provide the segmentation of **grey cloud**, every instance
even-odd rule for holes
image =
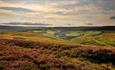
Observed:
[[[80,0],[81,4],[84,5],[82,4],[86,5],[90,5],[88,4],[94,5],[100,7],[105,10],[115,10],[115,3],[114,5],[115,1],[115,0]]]
[[[108,11],[111,10],[115,10],[115,3],[114,5],[115,1],[115,0],[80,0],[80,2],[81,6],[86,5],[96,5],[94,6],[99,7],[103,9]]]
[[[0,1],[11,2],[15,2],[20,0],[2,0]]]
[[[72,12],[66,12],[68,13],[61,11],[57,12],[53,13],[53,14],[66,16],[71,15],[75,15],[73,16],[77,15],[76,16],[81,14],[82,13]]]
[[[44,4],[44,3],[48,4],[49,3],[54,3],[52,2],[57,3],[64,2],[68,2],[68,4],[63,4],[62,6],[60,3],[58,7],[67,8],[73,8],[79,6],[84,6],[93,5],[97,7],[99,7],[103,9],[108,11],[111,10],[115,10],[115,3],[114,5],[115,1],[115,0],[78,0],[80,1],[76,0],[71,0],[71,1],[69,0],[2,0],[0,1],[9,2],[20,2],[27,3],[31,3]],[[76,3],[71,3],[72,1],[75,2]],[[70,2],[70,3],[69,4],[69,2]]]
[[[93,25],[93,23],[86,23],[86,25]]]
[[[76,15],[78,13],[66,13],[62,11],[57,11],[59,12],[52,13],[50,14],[62,15]]]
[[[8,14],[0,13],[0,16],[8,16]]]
[[[24,23],[18,22],[13,22],[11,23],[5,23],[3,24],[12,25],[49,25],[51,24],[39,23],[33,23],[25,22],[27,23],[23,22]]]
[[[113,17],[110,17],[110,19],[115,19],[115,16],[111,16]]]
[[[115,12],[115,3],[114,5],[115,1],[115,0],[79,0],[79,2],[76,0],[77,1],[74,0],[75,3],[71,3],[71,2],[67,4],[61,5],[60,5],[57,7],[64,8],[75,8],[76,7],[77,8],[79,6],[83,7],[84,6],[92,6],[90,5],[101,8],[106,11],[114,10]]]
[[[2,0],[0,1],[7,2],[18,2],[31,3],[43,3],[56,2],[60,2],[65,1],[65,2],[70,0]]]
[[[24,13],[33,12],[33,11],[28,9],[17,7],[0,7],[0,9],[9,10],[16,11],[14,12],[20,13]]]

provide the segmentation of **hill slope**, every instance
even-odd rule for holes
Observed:
[[[84,45],[72,43],[68,41],[59,39],[51,38],[42,35],[37,33],[21,32],[8,32],[6,33],[1,33],[0,36],[0,70],[93,70],[114,70],[115,68],[114,66],[115,62],[115,49],[114,47],[108,48],[103,47],[103,48],[98,46]]]

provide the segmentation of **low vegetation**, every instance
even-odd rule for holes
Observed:
[[[80,40],[73,39],[69,41],[55,37],[52,38],[46,35],[38,34],[40,33],[24,32],[7,32],[5,33],[1,33],[0,36],[0,70],[115,70],[115,54],[114,39],[113,39],[115,35],[114,33],[104,34],[99,34],[95,35],[92,33],[87,34],[80,37]],[[71,32],[70,36],[72,34]],[[92,41],[93,40],[95,41]],[[104,47],[105,46],[107,47]]]

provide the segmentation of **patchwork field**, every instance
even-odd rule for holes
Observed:
[[[35,30],[24,32],[1,32],[0,35],[0,70],[115,70],[115,33],[113,32],[94,31],[69,31],[59,30],[53,29],[55,30],[50,29],[48,30],[40,30],[42,31]]]

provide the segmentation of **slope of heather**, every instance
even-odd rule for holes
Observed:
[[[113,47],[108,48],[104,47],[103,48],[98,46],[87,45],[72,43],[68,41],[60,39],[47,37],[37,33],[21,32],[9,32],[5,33],[1,33],[0,36],[0,70],[115,70],[115,48]]]

